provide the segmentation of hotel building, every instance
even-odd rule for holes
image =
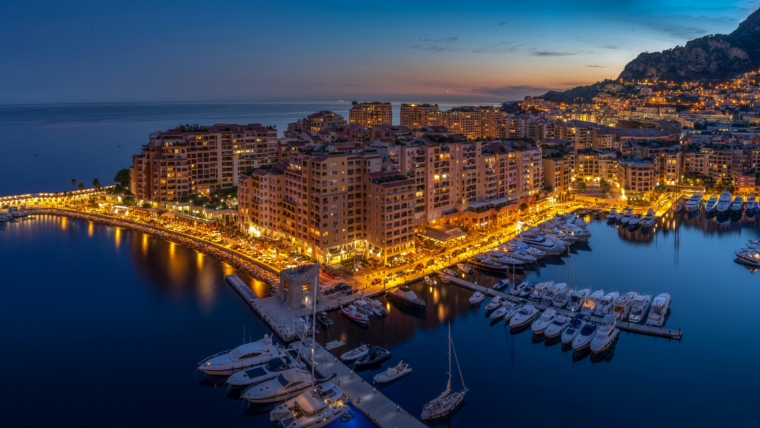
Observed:
[[[376,125],[385,124],[392,125],[392,105],[388,102],[364,102],[362,103],[353,103],[352,107],[349,110],[349,124],[358,125],[370,128]]]

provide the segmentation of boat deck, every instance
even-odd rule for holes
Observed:
[[[617,321],[616,327],[623,331],[671,339],[680,340],[682,336],[682,330],[659,327],[648,326],[643,324],[632,323],[624,321]],[[475,291],[479,291],[487,296],[497,296],[505,297],[514,303],[524,299],[529,301],[535,307],[543,311],[551,306],[528,299],[515,296],[489,288],[481,286],[459,278],[453,277],[443,274],[439,274],[439,276],[445,276],[453,283]],[[578,312],[573,312],[563,308],[551,307],[559,313],[564,315],[573,316]],[[601,321],[602,317],[590,316],[590,320]]]

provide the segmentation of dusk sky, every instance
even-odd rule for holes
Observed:
[[[231,101],[320,101],[351,100],[500,102],[617,77],[624,65],[642,51],[660,51],[707,34],[730,32],[760,5],[760,0],[682,1],[553,0],[535,1],[420,1],[342,2],[338,1],[214,2],[189,0],[168,2],[48,1],[0,1],[0,103]]]

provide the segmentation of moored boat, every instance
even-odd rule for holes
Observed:
[[[470,304],[474,305],[479,303],[483,301],[485,299],[485,295],[479,291],[476,291],[469,299]]]
[[[570,316],[562,315],[557,315],[549,326],[545,329],[544,333],[547,338],[553,338],[558,336],[562,334],[563,330],[568,326],[571,320]]]
[[[277,356],[278,350],[273,346],[271,337],[265,334],[263,338],[257,341],[244,344],[234,349],[218,353],[208,357],[199,363],[198,369],[210,375],[230,375],[240,370],[267,362]]]
[[[390,300],[409,307],[415,309],[425,309],[426,305],[426,302],[418,296],[410,289],[407,287],[400,287],[392,291],[386,292],[386,297]]]
[[[471,274],[474,272],[473,271],[472,267],[471,267],[465,263],[457,263],[457,268],[458,268],[463,272],[466,274]]]
[[[354,361],[354,365],[358,367],[374,365],[386,360],[391,357],[391,353],[386,349],[378,346],[374,346],[369,349],[367,354],[359,358]]]
[[[718,201],[718,197],[715,195],[711,195],[711,197],[710,197],[705,205],[705,210],[707,213],[711,213],[715,211],[717,207]]]
[[[548,308],[531,324],[531,328],[534,333],[539,334],[543,333],[550,324],[555,320],[557,316],[557,312],[552,308]]]
[[[614,305],[614,301],[619,297],[619,292],[614,291],[609,293],[608,293],[598,302],[594,311],[592,315],[599,316],[603,316],[609,313],[612,309]]]
[[[593,314],[599,301],[603,298],[605,294],[603,289],[601,289],[593,292],[584,300],[580,310],[581,313],[589,315]]]
[[[592,321],[587,321],[580,330],[579,334],[573,339],[572,345],[573,349],[577,351],[585,348],[589,346],[599,327],[599,323]]]
[[[568,309],[574,312],[580,310],[580,308],[587,297],[591,292],[589,288],[584,289],[576,290],[571,296],[570,300],[566,307]]]
[[[661,327],[665,321],[671,300],[671,296],[666,292],[664,292],[655,297],[650,310],[646,323],[646,325]]]
[[[527,326],[535,318],[539,315],[540,311],[532,305],[528,304],[522,307],[510,320],[510,327],[514,329],[521,328]]]
[[[341,355],[340,359],[345,362],[351,362],[362,357],[366,355],[369,351],[370,346],[362,344],[358,347],[351,350]]]
[[[649,308],[651,301],[651,294],[640,294],[634,298],[628,318],[629,322],[638,323],[645,319],[646,313]]]
[[[614,302],[612,310],[612,314],[619,320],[623,320],[627,317],[629,313],[635,297],[640,294],[636,291],[632,291],[625,294],[619,296]]]
[[[589,344],[590,349],[592,353],[597,354],[608,350],[619,334],[619,329],[615,328],[616,322],[616,318],[612,315],[609,314],[604,317],[598,330]]]
[[[369,319],[367,315],[359,311],[356,306],[352,305],[348,305],[340,309],[340,313],[347,318],[359,324],[364,325],[368,323]]]
[[[724,190],[720,195],[716,208],[719,213],[723,213],[727,212],[730,208],[732,204],[731,200],[732,196],[731,192]]]
[[[373,378],[374,382],[378,384],[388,383],[406,376],[412,372],[412,369],[406,361],[402,360],[395,366],[387,369],[386,371],[376,374]]]

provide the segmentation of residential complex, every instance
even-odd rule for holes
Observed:
[[[360,103],[354,102],[349,110],[349,124],[358,125],[370,128],[377,125],[385,124],[392,125],[392,105],[388,102],[378,102],[364,102]]]

